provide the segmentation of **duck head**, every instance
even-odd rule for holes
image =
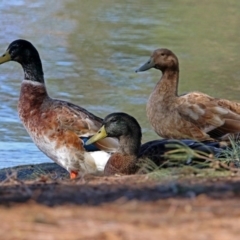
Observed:
[[[145,71],[151,69],[151,68],[155,68],[160,70],[163,72],[167,69],[177,71],[179,70],[178,63],[178,59],[174,53],[168,49],[161,48],[163,49],[158,49],[153,52],[149,60],[139,68],[135,71],[138,72]]]
[[[104,118],[102,127],[99,130],[99,131],[86,142],[87,145],[95,142],[101,139],[108,137],[114,137],[119,139],[128,137],[128,136],[132,137],[136,135],[137,133],[137,138],[141,140],[142,135],[141,132],[141,128],[139,124],[136,119],[129,115],[125,113],[113,113],[111,114],[110,114]]]
[[[37,57],[39,60],[39,55],[35,47],[28,41],[22,39],[18,39],[18,40],[13,41],[8,47],[6,51],[0,58],[0,64],[10,61],[15,61],[20,63],[21,64],[25,64],[23,63],[31,62],[34,58],[34,61]]]

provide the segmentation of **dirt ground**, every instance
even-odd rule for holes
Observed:
[[[201,177],[168,178],[161,180],[153,178],[149,175],[119,176],[108,177],[88,175],[76,180],[70,180],[66,178],[53,180],[40,174],[35,180],[22,180],[9,176],[0,182],[0,239],[39,239],[50,240],[55,239],[118,240],[123,239],[130,240],[153,239],[216,240],[240,239],[240,176],[236,174],[234,176],[216,177],[207,178]]]

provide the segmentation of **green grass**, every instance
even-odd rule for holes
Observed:
[[[229,165],[232,165],[238,168],[240,167],[240,141],[235,141],[231,138],[229,139],[230,143],[229,146],[223,151],[219,159],[219,160],[224,162],[225,163]]]
[[[213,155],[198,151],[195,151],[186,146],[174,145],[175,150],[171,150],[164,154],[166,161],[162,165],[158,166],[149,159],[145,159],[140,161],[141,172],[147,173],[151,178],[158,179],[167,179],[171,178],[176,179],[184,177],[223,177],[232,176],[240,173],[240,141],[235,141],[230,138],[229,146],[224,149],[221,154],[218,158]]]

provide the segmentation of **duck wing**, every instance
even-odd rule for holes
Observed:
[[[156,165],[160,165],[166,161],[167,160],[166,153],[169,151],[187,147],[192,149],[193,150],[209,154],[212,154],[216,156],[219,156],[225,147],[223,146],[218,142],[209,141],[199,142],[194,140],[186,139],[179,140],[171,139],[163,139],[159,140],[154,140],[143,144],[140,149],[138,156],[140,158],[147,158],[153,161]]]
[[[219,138],[224,136],[230,133],[236,134],[240,132],[240,114],[231,110],[231,106],[226,103],[225,101],[225,105],[220,103],[218,99],[213,98],[205,94],[194,92],[196,93],[191,93],[186,95],[180,96],[177,100],[177,109],[179,113],[186,122],[190,122],[193,126],[198,128],[201,131],[208,134],[211,138]],[[194,137],[194,131],[193,134]]]
[[[85,109],[81,107],[71,103],[59,100],[54,100],[53,105],[52,103],[52,108],[57,108],[57,115],[56,115],[59,128],[70,131],[75,134],[79,137],[89,137],[93,135],[98,131],[102,124],[102,119],[89,112]],[[95,146],[101,150],[109,152],[115,152],[119,144],[117,139],[113,138],[105,138],[95,143],[94,142]]]
[[[237,114],[240,114],[240,103],[231,101],[230,100],[222,99],[217,99],[219,105],[232,111]]]

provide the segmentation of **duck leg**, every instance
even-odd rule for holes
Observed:
[[[76,171],[71,171],[70,174],[70,179],[76,179],[78,176],[78,172]]]

